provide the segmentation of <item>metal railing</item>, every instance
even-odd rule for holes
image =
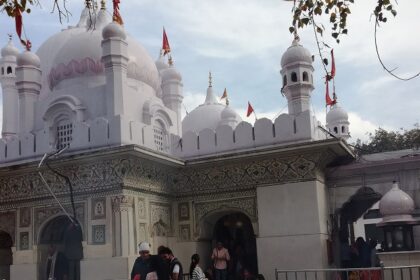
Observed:
[[[275,279],[278,280],[420,280],[420,265],[414,265],[412,266],[379,267],[363,268],[341,268],[319,269],[284,270],[275,269]]]

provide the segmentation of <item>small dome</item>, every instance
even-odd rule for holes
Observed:
[[[11,56],[15,56],[15,57],[19,55],[19,50],[16,48],[11,40],[9,40],[8,44],[4,47],[1,50],[1,55],[2,57]]]
[[[210,86],[207,91],[205,102],[197,107],[188,114],[184,118],[182,122],[182,128],[183,134],[190,131],[197,133],[207,128],[214,130],[221,124],[227,124],[233,126],[242,121],[241,117],[232,109],[225,105],[218,102],[216,96],[214,95],[212,87]],[[226,118],[230,119],[223,119],[222,114]]]
[[[28,51],[26,51],[18,55],[17,60],[17,65],[20,66],[33,66],[39,68],[40,66],[40,59],[35,53]]]
[[[221,114],[222,119],[236,119],[236,118],[238,115],[233,109],[228,106],[226,106],[223,110]]]
[[[168,69],[164,69],[161,71],[162,79],[163,81],[168,80],[177,80],[181,81],[182,80],[182,76],[181,75],[173,65],[172,65],[167,68]]]
[[[333,124],[338,123],[348,122],[348,113],[342,108],[336,104],[332,106],[331,110],[327,113],[326,117],[327,125],[329,124]]]
[[[122,26],[121,25],[114,22],[111,22],[103,28],[102,32],[102,36],[104,39],[108,39],[114,37],[120,38],[124,40],[126,39],[126,35],[124,30]]]
[[[310,52],[305,48],[301,45],[300,45],[298,40],[295,39],[292,44],[283,55],[281,59],[281,64],[282,68],[283,68],[287,65],[299,62],[303,62],[305,63],[312,64],[312,56]]]
[[[412,221],[413,219],[411,215],[415,208],[413,199],[405,192],[399,188],[398,183],[394,182],[392,189],[385,194],[380,201],[379,208],[380,212],[383,216],[383,222],[395,222]]]

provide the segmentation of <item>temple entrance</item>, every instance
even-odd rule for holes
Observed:
[[[10,266],[13,262],[12,251],[11,247],[13,246],[13,241],[11,237],[8,233],[4,231],[0,231],[0,279],[10,280]]]
[[[255,277],[258,274],[257,261],[256,240],[251,221],[244,213],[236,212],[221,217],[216,223],[214,229],[212,245],[215,247],[218,241],[222,242],[225,248],[227,248],[231,257],[231,260],[228,265],[228,271],[229,279],[238,279],[245,269],[252,273]]]
[[[80,225],[76,225],[72,224],[67,216],[62,215],[57,217],[56,217],[46,223],[42,228],[40,233],[38,250],[39,254],[39,279],[47,279],[47,266],[51,266],[51,261],[49,257],[53,250],[57,251],[57,256],[54,262],[55,266],[55,269],[59,269],[64,271],[68,270],[68,280],[80,280],[80,261],[83,257],[83,252],[82,243],[83,237]],[[54,249],[50,249],[52,244]],[[60,258],[60,265],[58,262]]]

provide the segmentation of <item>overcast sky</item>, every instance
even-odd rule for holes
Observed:
[[[281,81],[279,73],[281,56],[291,43],[292,37],[288,31],[291,17],[292,2],[276,0],[121,0],[121,11],[127,32],[145,46],[153,58],[157,58],[162,40],[162,26],[165,26],[176,66],[183,76],[185,107],[190,111],[204,101],[208,80],[208,71],[212,70],[214,91],[221,96],[224,88],[227,88],[231,104],[247,121],[254,122],[253,118],[244,116],[249,99],[259,117],[265,116],[272,119],[281,112],[287,112],[285,98],[280,95]],[[372,132],[379,126],[387,129],[412,128],[413,124],[420,121],[420,78],[407,82],[398,81],[382,70],[375,53],[373,31],[374,25],[370,15],[376,0],[363,0],[353,5],[349,21],[349,35],[343,37],[339,46],[331,41],[327,41],[334,49],[337,67],[336,88],[340,105],[349,112],[353,142],[358,138],[367,139],[366,132]],[[397,18],[391,18],[379,29],[378,38],[381,55],[389,68],[397,68],[394,72],[406,77],[420,71],[420,37],[418,16],[420,1],[399,1]],[[83,6],[83,1],[68,0],[68,8],[73,15],[68,22],[59,23],[57,14],[50,14],[52,0],[43,0],[41,8],[34,8],[33,13],[24,17],[25,30],[35,50],[50,36],[64,28],[77,23]],[[319,120],[325,124],[323,73],[319,58],[316,56],[314,77],[315,89],[312,96],[313,109]],[[14,20],[0,14],[0,47],[7,43],[7,33],[14,33]],[[301,43],[313,53],[317,53],[313,31],[300,31]],[[111,9],[111,1],[107,1],[108,8]]]

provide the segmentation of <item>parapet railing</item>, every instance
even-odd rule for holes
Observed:
[[[410,266],[400,266],[359,268],[339,268],[317,269],[282,270],[278,269],[275,269],[275,279],[278,280],[420,280],[420,265],[414,265]]]

